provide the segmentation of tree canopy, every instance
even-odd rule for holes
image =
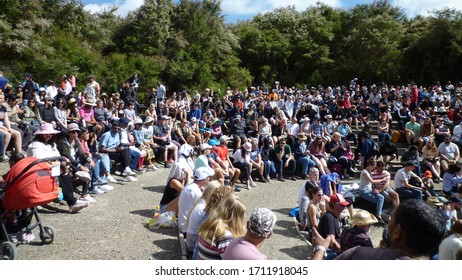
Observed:
[[[142,78],[141,90],[145,91],[161,79],[172,90],[213,88],[222,89],[226,87],[241,88],[264,81],[278,80],[287,85],[345,84],[354,76],[371,83],[387,82],[394,84],[412,82],[427,84],[437,81],[462,81],[462,73],[457,71],[462,59],[462,11],[447,8],[433,11],[430,16],[408,18],[400,7],[394,6],[387,0],[379,0],[369,4],[358,5],[348,10],[335,8],[319,3],[300,12],[292,5],[256,15],[253,19],[227,24],[219,0],[145,0],[141,7],[124,18],[116,16],[117,6],[95,15],[86,11],[82,2],[77,0],[3,0],[0,12],[0,70],[14,83],[22,82],[23,74],[30,71],[41,85],[50,79],[58,80],[61,75],[75,73],[82,82],[88,74],[96,75],[104,91],[116,91],[123,81],[136,72]]]

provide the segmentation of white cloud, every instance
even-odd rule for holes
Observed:
[[[462,10],[462,1],[458,0],[418,0],[420,1],[412,0],[396,0],[392,1],[393,5],[399,6],[404,9],[405,13],[410,17],[414,17],[416,15],[429,15],[432,10],[439,10],[446,7],[453,8],[458,10]]]
[[[101,12],[105,10],[107,10],[111,7],[118,6],[117,15],[124,17],[130,12],[135,10],[139,8],[145,2],[142,0],[130,0],[120,1],[116,0],[111,2],[99,4],[89,4],[85,5],[85,9],[90,12],[95,13]]]
[[[276,8],[284,7],[293,5],[297,10],[302,11],[306,9],[310,6],[314,5],[318,2],[321,2],[333,7],[340,7],[340,0],[276,0],[222,0],[222,5],[221,5],[223,13],[228,16],[251,15],[255,15],[259,13],[263,13],[268,12]]]

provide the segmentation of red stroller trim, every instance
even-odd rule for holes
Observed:
[[[58,186],[56,178],[51,176],[51,165],[48,161],[52,159],[39,159],[32,157],[26,157],[15,164],[7,174],[5,181],[6,188],[2,202],[3,208],[9,210],[24,209],[46,204],[52,201],[58,197]]]

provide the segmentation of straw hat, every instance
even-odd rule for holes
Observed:
[[[359,209],[357,209],[353,215],[352,220],[352,224],[357,226],[370,225],[378,223],[378,221],[376,217],[372,214],[365,210]]]
[[[299,133],[297,137],[299,140],[303,140],[303,141],[307,140],[307,137],[305,133]]]
[[[427,198],[427,203],[434,206],[443,206],[443,204],[437,197],[433,196]]]
[[[94,99],[92,98],[87,98],[84,104],[87,105],[91,106],[95,106],[96,105]]]

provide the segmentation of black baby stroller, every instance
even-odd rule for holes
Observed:
[[[50,226],[43,226],[39,218],[36,206],[44,205],[58,198],[58,190],[57,177],[53,176],[52,171],[52,162],[64,160],[60,157],[39,159],[32,157],[25,157],[14,164],[6,175],[4,186],[0,191],[0,213],[1,235],[0,240],[4,240],[0,245],[0,259],[6,259],[11,260],[15,258],[17,251],[16,245],[13,241],[15,236],[23,236],[30,233],[34,228],[39,227],[40,231],[40,238],[43,244],[49,244],[53,242],[55,235],[55,230]],[[35,217],[36,223],[31,223],[33,217]]]

